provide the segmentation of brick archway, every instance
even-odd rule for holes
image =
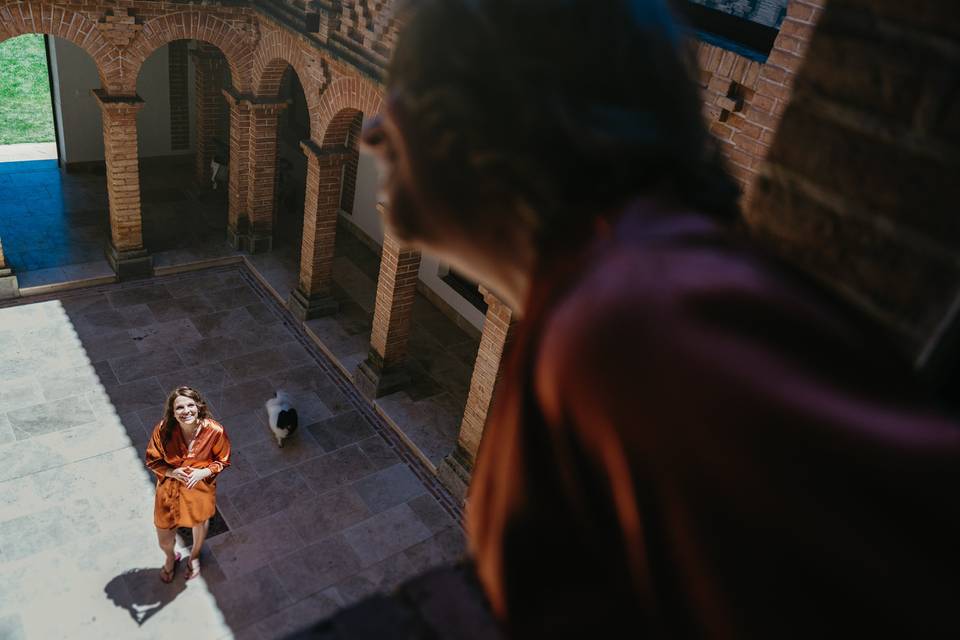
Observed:
[[[383,90],[378,86],[360,77],[343,77],[334,81],[323,94],[317,112],[316,121],[311,122],[311,131],[315,133],[312,139],[322,141],[322,145],[328,145],[328,134],[333,136],[329,143],[335,143],[335,129],[338,129],[345,112],[353,114],[360,112],[367,118],[379,113],[383,106]],[[354,116],[350,115],[348,120]]]
[[[127,49],[125,81],[126,93],[136,94],[136,81],[142,64],[156,49],[176,40],[189,39],[197,40],[216,46],[223,54],[229,67],[233,85],[241,94],[250,91],[249,75],[251,52],[246,43],[248,34],[233,27],[226,21],[208,12],[184,11],[154,18],[144,23],[143,28]]]
[[[32,33],[46,34],[70,41],[88,53],[96,64],[102,88],[111,93],[121,93],[123,85],[123,75],[114,46],[107,42],[98,30],[97,23],[85,16],[62,6],[41,2],[10,2],[0,6],[0,42],[10,38]]]
[[[302,86],[307,104],[312,136],[317,111],[318,95],[317,79],[313,75],[314,62],[304,56],[296,40],[281,32],[276,32],[264,37],[254,55],[251,72],[251,80],[254,96],[273,99],[278,96],[283,75],[288,66],[292,68]]]

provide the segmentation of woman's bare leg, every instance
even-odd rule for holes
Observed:
[[[190,573],[192,573],[194,568],[194,561],[199,559],[201,548],[206,537],[209,526],[209,519],[200,524],[193,526],[192,529],[193,544],[189,560],[190,566]]]
[[[168,572],[173,570],[175,562],[175,553],[176,529],[163,529],[157,528],[157,533],[159,545],[165,554],[166,558],[164,566],[164,570]]]

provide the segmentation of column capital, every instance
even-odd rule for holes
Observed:
[[[118,115],[127,113],[135,115],[144,106],[145,102],[142,97],[136,94],[132,95],[120,95],[110,94],[102,89],[92,89],[91,93],[97,101],[100,107],[104,112]]]
[[[304,154],[309,158],[311,157],[319,162],[341,163],[346,162],[352,158],[353,151],[339,146],[322,146],[311,139],[305,139],[300,141],[300,147]]]
[[[289,101],[284,99],[267,97],[256,96],[252,94],[239,92],[234,86],[223,88],[222,93],[230,106],[241,106],[244,108],[266,113],[281,111],[289,106]]]

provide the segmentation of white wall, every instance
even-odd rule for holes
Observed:
[[[67,40],[51,37],[51,58],[55,89],[54,96],[61,129],[61,160],[66,163],[103,161],[102,116],[97,102],[90,91],[100,87],[100,81],[94,61],[85,51]],[[169,85],[167,47],[161,47],[144,62],[137,84],[138,94],[147,102],[138,114],[138,146],[141,157],[146,157],[190,153],[190,150],[170,150]],[[190,139],[193,144],[195,132],[194,114],[195,110],[193,68],[191,59],[188,76],[190,119]]]
[[[378,173],[375,161],[371,155],[361,151],[359,159],[356,192],[352,216],[347,217],[364,231],[380,245],[383,240],[383,224],[376,209],[378,184]],[[456,311],[478,329],[483,329],[484,315],[442,280],[438,274],[440,263],[431,256],[424,254],[421,259],[419,274],[420,280]]]

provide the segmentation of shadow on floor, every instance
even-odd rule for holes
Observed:
[[[177,566],[178,570],[171,583],[163,583],[160,579],[160,568],[140,568],[130,570],[113,578],[105,587],[104,591],[110,601],[118,607],[126,609],[133,620],[139,627],[171,602],[187,588],[180,572],[185,568],[182,559]]]

